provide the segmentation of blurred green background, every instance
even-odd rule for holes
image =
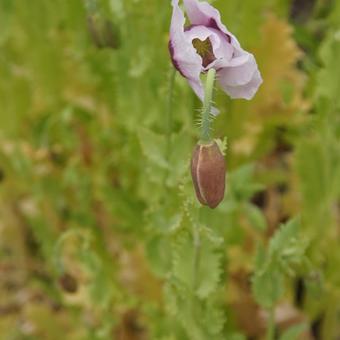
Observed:
[[[188,172],[191,152],[197,140],[197,113],[200,103],[181,75],[176,75],[172,97],[171,84],[172,69],[167,49],[171,11],[170,0],[0,0],[0,339],[118,339],[195,340],[214,339],[314,339],[335,340],[340,338],[340,113],[340,0],[217,0],[212,3],[220,10],[223,22],[237,36],[243,47],[256,56],[264,82],[253,101],[231,100],[220,90],[216,90],[216,104],[222,112],[214,122],[214,134],[225,150],[227,165],[227,192],[224,202],[215,210],[199,209]]]

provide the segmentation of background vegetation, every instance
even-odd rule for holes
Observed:
[[[221,113],[214,123],[215,135],[224,149],[228,168],[226,199],[215,211],[200,208],[194,195],[188,168],[191,151],[197,140],[196,114],[200,104],[185,81],[177,74],[171,99],[171,67],[167,49],[168,31],[171,14],[170,1],[150,0],[69,0],[0,0],[0,339],[119,339],[195,340],[212,339],[340,339],[340,252],[339,248],[340,140],[340,2],[336,0],[217,0],[213,3],[221,12],[224,23],[257,58],[265,82],[252,102],[229,99],[219,90],[216,101]]]

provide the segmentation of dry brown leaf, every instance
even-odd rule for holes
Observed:
[[[287,114],[295,112],[299,109],[303,111],[307,109],[307,104],[302,97],[302,93],[305,82],[305,76],[297,67],[297,62],[302,58],[303,54],[295,42],[292,36],[293,30],[287,21],[278,18],[272,14],[267,17],[262,29],[262,38],[255,52],[264,81],[254,101],[252,106],[257,113],[262,114],[266,113],[271,114]],[[287,104],[284,99],[283,85],[290,85],[292,98]]]
[[[303,92],[306,81],[304,73],[298,69],[297,65],[303,54],[292,37],[293,30],[288,22],[275,16],[274,14],[269,14],[266,19],[261,30],[261,39],[258,43],[256,49],[253,51],[257,60],[261,74],[263,78],[263,83],[253,100],[249,102],[243,101],[235,101],[233,104],[233,111],[242,116],[242,121],[243,129],[239,129],[243,136],[234,142],[236,146],[235,153],[241,155],[248,155],[252,154],[263,131],[264,127],[272,125],[276,126],[288,124],[289,125],[300,119],[296,112],[306,112],[309,107],[309,103],[303,96]],[[249,133],[249,126],[253,127],[251,130],[257,133]]]

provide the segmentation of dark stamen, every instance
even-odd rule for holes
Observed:
[[[192,43],[197,52],[202,58],[202,63],[205,68],[207,66],[216,59],[214,55],[212,45],[210,39],[208,38],[203,41],[197,38],[193,39]]]

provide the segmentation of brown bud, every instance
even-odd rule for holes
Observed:
[[[97,20],[95,16],[89,15],[87,18],[87,27],[90,34],[90,36],[94,44],[97,48],[103,48],[104,46],[102,39],[97,27]]]
[[[103,27],[104,31],[104,35],[106,47],[109,47],[113,49],[119,49],[121,46],[121,37],[120,32],[118,26],[113,23],[112,21],[108,20],[106,20]]]
[[[67,273],[64,273],[59,279],[59,283],[63,290],[69,293],[75,293],[78,289],[78,283],[75,278],[71,275]]]
[[[91,38],[95,46],[100,49],[103,48],[107,48],[118,49],[121,44],[120,33],[118,27],[113,22],[102,17],[98,15],[89,15],[87,18],[87,27]]]
[[[209,144],[197,144],[193,152],[191,163],[191,170],[194,187],[195,187],[196,195],[201,204],[207,205],[211,208],[216,208],[223,199],[225,190],[225,174],[226,170],[224,157],[215,141]]]

